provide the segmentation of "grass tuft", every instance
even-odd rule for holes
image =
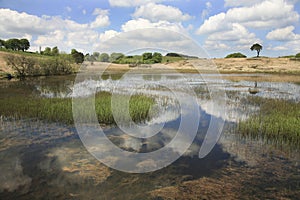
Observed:
[[[267,99],[256,97],[248,99],[251,104],[261,107],[257,114],[255,114],[245,121],[240,121],[237,128],[237,132],[245,136],[249,136],[253,138],[261,138],[269,142],[281,145],[282,144],[286,144],[298,147],[300,147],[300,103],[277,99]]]
[[[18,98],[11,97],[7,98],[0,98],[0,109],[1,111],[0,116],[17,119],[22,119],[31,118],[49,121],[50,122],[56,122],[68,124],[73,124],[72,103],[72,98],[66,98],[63,99],[59,98],[52,98],[30,97],[20,97]],[[130,98],[129,104],[129,111],[133,121],[136,122],[141,122],[147,120],[149,117],[149,111],[151,107],[154,103],[154,99],[145,96],[139,95],[135,95]],[[112,124],[116,123],[112,115],[111,104],[111,94],[106,92],[101,92],[96,95],[95,100],[95,104],[96,112],[98,119],[99,123]],[[120,110],[119,115],[124,115],[122,104],[117,104],[118,108],[116,109]],[[124,95],[120,95],[117,97],[120,102],[128,98]]]

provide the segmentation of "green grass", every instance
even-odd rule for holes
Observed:
[[[43,120],[51,122],[56,122],[68,124],[73,124],[72,103],[72,98],[59,99],[61,98],[42,98],[26,97],[14,98],[0,98],[0,115],[5,117],[19,119],[26,119],[31,118]],[[129,104],[129,110],[133,121],[137,122],[141,122],[149,118],[149,111],[151,107],[154,103],[154,99],[145,96],[139,95],[135,95],[131,97]],[[111,94],[106,92],[101,92],[96,95],[95,102],[96,113],[98,118],[99,123],[111,124],[115,123],[112,113],[111,108]],[[117,104],[118,115],[122,117],[124,109],[122,103]],[[118,102],[125,102],[126,96],[122,95],[117,96]],[[124,117],[123,120],[130,120]]]
[[[249,136],[253,138],[262,139],[266,141],[281,145],[282,144],[287,144],[293,146],[300,147],[300,102],[297,103],[283,100],[267,99],[257,97],[255,98],[250,98],[248,102],[254,105],[260,106],[260,111],[256,114],[255,114],[245,121],[240,121],[237,128],[237,132],[245,136]]]
[[[42,55],[38,53],[34,52],[30,52],[24,51],[26,52],[20,51],[14,51],[9,49],[1,48],[0,47],[0,51],[9,53],[14,54],[26,56],[28,56],[42,58],[48,58],[52,56],[50,56]]]

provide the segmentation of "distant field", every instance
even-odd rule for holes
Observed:
[[[155,64],[150,66],[152,67],[146,70],[153,72],[159,68],[159,70],[163,70],[165,65],[165,70],[174,69],[181,73],[198,73],[192,65],[195,61],[200,63],[201,70],[210,72],[211,67],[206,63],[214,63],[217,67],[220,73],[270,73],[283,74],[300,75],[300,64],[299,60],[292,59],[288,57],[274,58],[268,58],[264,57],[256,58],[229,58],[225,59],[223,58],[211,59],[209,62],[209,59],[192,59],[192,61],[181,57],[177,57],[163,56],[162,63],[158,68]],[[10,68],[7,65],[4,58],[7,55],[12,53],[21,55],[30,56],[41,58],[49,58],[49,56],[44,56],[39,54],[26,52],[14,52],[4,49],[0,49],[0,78],[4,76],[9,73],[14,73],[14,71]],[[127,64],[110,64],[110,68],[115,72],[121,72],[130,70],[134,70],[136,68],[129,68]],[[96,61],[92,67],[93,68],[97,68]],[[135,56],[136,57],[131,59],[137,59],[139,56]]]

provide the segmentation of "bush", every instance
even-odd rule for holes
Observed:
[[[142,54],[143,61],[152,59],[153,56],[152,53],[148,52]]]
[[[52,59],[41,59],[39,62],[40,70],[41,74],[48,76],[51,75],[58,75],[71,74],[73,71],[72,60],[71,62],[70,57],[68,60],[67,54],[66,56],[62,56],[56,57]]]
[[[166,56],[171,57],[183,57],[179,54],[175,53],[167,53]]]
[[[73,65],[74,61],[70,55],[62,55],[54,57],[44,58],[35,58],[30,56],[18,55],[7,55],[5,58],[7,65],[16,71],[16,76],[20,78],[23,78],[27,76],[34,76],[47,75],[45,76],[54,75],[60,75],[69,74],[73,73],[74,69]]]
[[[154,54],[147,52],[142,55],[143,63],[145,64],[149,64],[160,63],[162,62],[162,58],[163,58],[161,54],[157,52],[152,53]]]
[[[155,63],[161,63],[162,62],[162,58],[164,58],[161,56],[163,55],[157,52],[156,51],[153,55],[153,58],[152,58]]]
[[[296,54],[295,58],[296,56],[296,58],[300,58],[300,53],[297,53],[299,54]]]
[[[233,53],[228,55],[224,58],[246,58],[248,57],[241,53]]]
[[[19,56],[11,55],[7,55],[5,58],[7,65],[17,72],[16,73],[17,77],[22,78],[23,78],[26,76],[32,76],[37,73],[39,72],[38,67],[36,63],[36,59],[32,58],[33,57]]]

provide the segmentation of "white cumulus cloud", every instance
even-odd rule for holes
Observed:
[[[252,39],[256,38],[254,33],[250,33],[245,27],[239,24],[235,23],[233,24],[232,25],[232,29],[228,31],[226,31],[221,34],[211,34],[208,38],[209,40],[230,41],[238,41],[245,38]]]
[[[50,30],[52,28],[49,26],[49,20],[45,18],[41,18],[33,15],[30,15],[24,12],[20,13],[19,12],[8,9],[0,9],[0,37],[4,38],[16,37],[20,37],[25,34],[43,34]]]
[[[294,9],[294,5],[290,4],[283,0],[267,0],[252,6],[247,7],[235,8],[229,9],[226,15],[226,20],[229,22],[238,22],[243,24],[248,27],[257,28],[265,28],[282,27],[292,23],[296,23],[299,19],[299,15]]]
[[[261,2],[261,0],[225,0],[225,6],[228,7],[246,6],[250,6]]]
[[[31,50],[38,50],[39,45],[43,48],[47,46],[51,47],[58,46],[61,51],[68,51],[73,48],[84,51],[85,50],[90,49],[91,46],[99,42],[99,33],[93,30],[91,27],[97,27],[101,24],[97,19],[90,24],[81,24],[69,19],[63,19],[58,16],[44,16],[40,17],[33,15],[28,14],[24,12],[18,12],[13,10],[7,9],[0,9],[0,39],[7,39],[15,37],[18,38],[26,38],[30,40],[31,46]],[[102,10],[94,10],[97,17],[102,16],[108,16],[108,11]]]
[[[188,20],[192,18],[190,15],[182,13],[182,11],[176,7],[168,6],[160,4],[148,3],[150,4],[143,5],[139,7],[136,9],[134,15],[133,13],[133,17],[138,18],[143,18],[148,19],[155,22],[164,20],[166,21],[177,22],[184,21]]]
[[[122,25],[121,29],[125,32],[131,31],[139,29],[155,28],[164,29],[180,33],[184,34],[188,34],[186,29],[183,27],[181,23],[174,23],[167,21],[163,21],[163,20],[156,22],[151,22],[151,21],[147,19],[140,18],[138,19],[131,20]]]
[[[272,31],[267,34],[266,38],[270,40],[285,41],[295,40],[300,39],[300,35],[293,32],[295,28],[294,26],[286,26],[288,27],[277,29]]]
[[[255,33],[250,31],[250,29],[258,31],[261,30],[269,30],[274,29],[266,37],[273,40],[286,40],[287,37],[297,39],[298,36],[292,32],[294,30],[292,24],[296,24],[299,20],[299,13],[295,10],[295,6],[292,1],[277,0],[247,1],[241,1],[225,0],[225,5],[230,7],[227,12],[222,12],[210,17],[197,29],[196,34],[201,35],[206,35],[205,47],[213,49],[220,48],[228,49],[230,47],[236,49],[236,51],[244,49],[248,49],[249,44],[256,42],[262,43],[262,40],[258,38]]]
[[[235,23],[239,23],[246,27],[253,28],[261,28],[265,29],[277,27],[278,28],[286,26],[292,23],[296,23],[299,19],[299,15],[294,9],[294,5],[289,4],[285,1],[281,0],[266,0],[254,5],[247,7],[231,8],[225,13],[220,13],[211,17],[207,20],[200,27],[197,32],[199,34],[207,34],[213,32],[222,31],[227,28],[232,26],[229,24]]]
[[[93,13],[93,15],[94,15],[98,16],[96,18],[90,25],[91,28],[95,28],[104,27],[110,25],[109,12],[108,10],[103,10],[99,8],[96,8]]]
[[[99,38],[101,42],[104,42],[118,35],[119,33],[119,32],[112,30],[107,30],[109,31],[105,31],[105,32],[100,34]]]
[[[136,19],[130,20],[121,26],[121,31],[117,32],[112,30],[106,32],[100,35],[101,42],[98,46],[96,51],[103,52],[130,52],[134,50],[151,48],[166,49],[172,50],[178,52],[186,53],[186,51],[194,52],[200,52],[199,50],[195,51],[196,45],[192,46],[191,43],[192,43],[188,36],[188,30],[180,23],[165,21],[152,22],[147,19],[140,18]]]
[[[116,7],[134,7],[147,4],[150,3],[157,3],[165,1],[166,0],[109,0],[110,5]]]
[[[203,34],[208,34],[214,32],[218,32],[226,30],[228,30],[230,25],[229,23],[225,23],[225,19],[226,15],[225,13],[220,13],[216,15],[215,15],[204,21],[203,25],[201,25],[199,29],[198,29],[196,33],[200,35]]]
[[[242,50],[249,49],[249,44],[255,43],[257,42],[261,43],[261,42],[256,36],[254,33],[248,32],[250,31],[243,26],[237,23],[233,23],[231,29],[222,32],[222,34],[216,33],[211,33],[208,37],[205,43],[204,47],[208,49],[219,50],[224,50],[231,49]]]

